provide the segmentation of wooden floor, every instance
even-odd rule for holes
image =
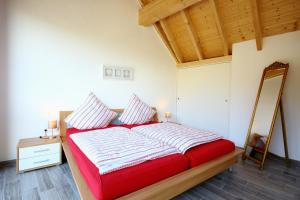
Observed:
[[[175,198],[175,200],[188,200],[209,199],[213,200],[234,199],[250,199],[248,200],[267,199],[273,200],[276,199],[285,200],[300,199],[300,163],[293,162],[290,168],[286,167],[283,160],[276,157],[271,157],[268,160],[264,171],[258,170],[253,163],[248,161],[245,163],[240,162],[234,167],[234,171],[231,173],[227,171],[213,178],[198,186]],[[54,167],[16,175],[14,163],[7,163],[0,166],[0,200],[5,199],[14,199],[33,200],[37,199],[62,200],[80,199],[73,180],[67,163]]]

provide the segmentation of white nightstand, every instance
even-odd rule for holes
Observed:
[[[50,166],[57,165],[61,164],[62,160],[62,154],[61,141],[59,137],[52,139],[45,139],[37,138],[21,139],[17,146],[17,154],[16,167],[17,173],[33,170]]]

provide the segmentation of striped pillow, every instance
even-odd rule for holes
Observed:
[[[83,104],[65,119],[65,122],[70,126],[79,129],[80,129],[103,128],[109,125],[109,124],[117,115],[117,113],[112,111],[105,105],[91,92],[88,97]]]
[[[125,124],[142,124],[151,121],[151,120],[156,112],[149,106],[143,102],[135,95],[133,95],[129,102],[129,103],[127,107],[119,118],[119,120]]]

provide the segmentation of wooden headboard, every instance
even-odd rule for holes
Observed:
[[[63,141],[65,140],[66,135],[67,125],[64,120],[65,120],[66,117],[70,115],[73,111],[60,111],[59,114],[59,123],[60,131],[60,135]],[[158,116],[156,111],[155,116],[154,114],[152,121],[151,119],[151,121],[156,122],[158,122]],[[111,110],[118,113],[121,113],[125,110],[123,109],[113,109]],[[157,110],[155,109],[157,108],[153,108],[155,111]]]

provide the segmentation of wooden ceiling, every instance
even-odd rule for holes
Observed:
[[[145,26],[149,26],[153,25],[160,36],[165,45],[169,50],[179,67],[183,67],[197,65],[204,63],[219,62],[231,60],[232,44],[247,40],[256,39],[257,50],[263,49],[263,37],[285,33],[300,30],[300,0],[139,0],[141,7],[139,11],[139,24]]]

